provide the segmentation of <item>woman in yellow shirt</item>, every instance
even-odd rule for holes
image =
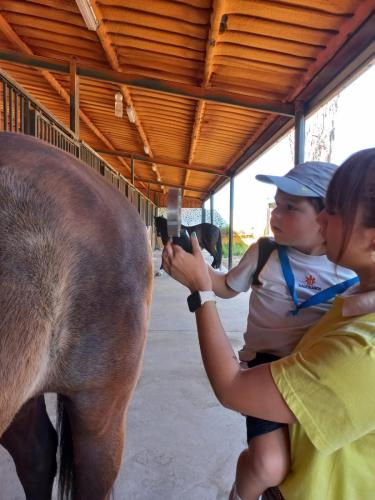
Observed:
[[[206,300],[199,308],[199,291],[212,291],[212,284],[196,238],[192,237],[193,255],[187,254],[179,247],[168,244],[163,251],[163,267],[173,277],[189,288],[197,305],[196,316],[202,359],[213,390],[223,405],[247,415],[290,424],[291,470],[279,489],[286,500],[374,500],[375,494],[375,393],[373,385],[375,378],[375,148],[358,152],[345,161],[334,175],[327,194],[326,209],[319,217],[329,259],[356,272],[360,279],[360,284],[336,299],[332,308],[316,325],[307,332],[292,354],[278,361],[248,369],[241,368],[221,324],[212,295],[203,293]],[[241,500],[256,500],[241,496],[241,490],[246,490],[245,485],[237,484],[235,498]]]

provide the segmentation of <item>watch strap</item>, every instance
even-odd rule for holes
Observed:
[[[216,303],[216,297],[215,293],[211,290],[212,291],[195,291],[190,295],[188,296],[187,300],[190,312],[194,312],[205,303],[209,301],[215,301]]]
[[[201,299],[201,304],[202,306],[205,302],[212,301],[216,302],[216,296],[214,292],[212,291],[199,291],[199,292]]]

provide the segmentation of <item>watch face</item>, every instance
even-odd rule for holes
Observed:
[[[189,295],[187,299],[188,305],[190,312],[195,312],[201,305],[201,300],[200,295],[198,291],[196,291]]]

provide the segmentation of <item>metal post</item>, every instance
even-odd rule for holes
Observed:
[[[11,87],[9,87],[8,101],[9,111],[9,131],[12,132],[13,122],[13,91]]]
[[[134,158],[132,155],[131,160],[131,183],[134,187],[135,169],[134,162]]]
[[[234,177],[235,176],[231,175],[230,180],[230,199],[229,222],[229,226],[228,253],[228,269],[230,270],[232,267],[232,262],[233,240],[233,222],[234,200]]]
[[[8,130],[8,126],[7,109],[7,90],[8,88],[4,80],[2,80],[3,92],[3,130],[6,131]]]
[[[79,137],[80,132],[79,127],[80,127],[79,118],[79,77],[77,74],[77,62],[75,58],[73,58],[70,63],[70,129]]]
[[[295,139],[294,164],[297,165],[304,162],[305,138],[305,120],[304,103],[301,101],[297,101],[295,105]]]
[[[150,219],[150,185],[148,182],[147,192],[146,209],[146,224],[147,226],[152,224],[151,220]]]
[[[203,201],[201,208],[201,217],[202,223],[205,223],[206,221],[206,217],[204,205],[204,203]]]
[[[214,197],[213,193],[210,193],[210,223],[213,224],[214,224]]]

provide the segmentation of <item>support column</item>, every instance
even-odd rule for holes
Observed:
[[[233,222],[234,200],[234,175],[231,175],[230,180],[230,199],[229,222],[229,228],[228,251],[228,269],[230,270],[232,267],[232,263],[233,241]]]
[[[204,203],[203,201],[201,208],[202,214],[202,218],[201,216],[202,223],[205,223],[206,221],[206,217],[205,212]]]
[[[72,58],[70,65],[70,128],[78,138],[80,134],[79,111],[79,77],[77,74],[77,62],[75,58]]]
[[[297,101],[295,105],[295,143],[294,160],[294,164],[297,165],[304,162],[305,138],[305,120],[304,103],[301,101]]]
[[[146,210],[146,225],[152,225],[151,215],[150,206],[151,203],[150,198],[150,183],[148,183],[147,187],[147,191]]]
[[[213,224],[214,224],[214,197],[213,193],[210,193],[210,223]]]

